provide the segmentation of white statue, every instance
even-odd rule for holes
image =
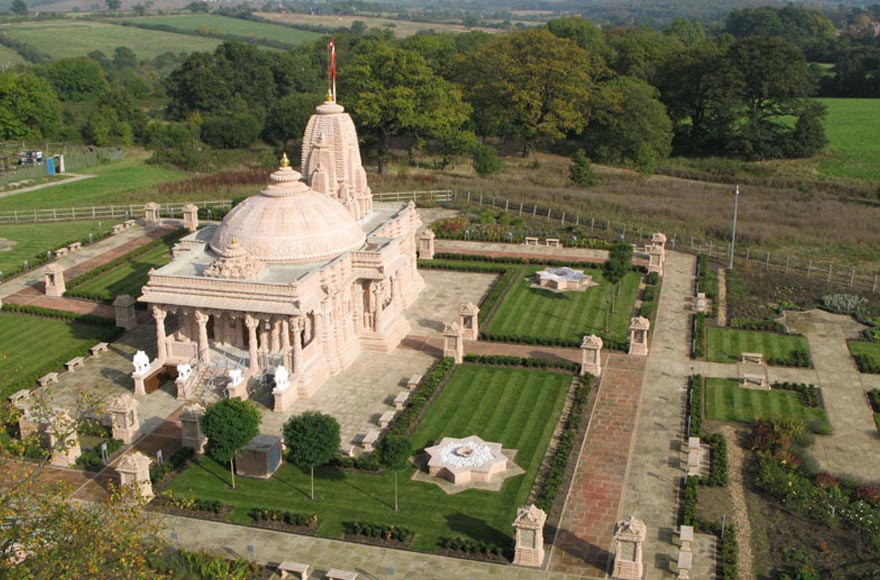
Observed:
[[[192,366],[189,364],[179,364],[177,366],[178,376],[177,380],[182,382],[188,380],[192,373]]]
[[[242,382],[243,378],[242,376],[243,372],[242,369],[234,368],[228,370],[228,374],[230,381],[230,385],[228,386],[234,387],[238,386]]]
[[[150,359],[144,351],[138,350],[134,356],[132,361],[134,368],[134,372],[137,374],[143,374],[147,372],[149,368],[150,364]]]
[[[282,365],[278,365],[276,368],[274,378],[275,376],[275,387],[273,392],[282,392],[286,390],[289,386],[289,373],[286,368]]]

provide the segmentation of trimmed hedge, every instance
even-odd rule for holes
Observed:
[[[378,524],[361,521],[347,521],[343,523],[343,531],[347,534],[358,536],[399,542],[405,544],[409,544],[413,536],[413,532],[407,528],[388,524]]]
[[[700,436],[702,431],[703,411],[703,387],[704,383],[702,375],[694,375],[689,378],[688,390],[690,403],[689,409],[690,425],[689,436],[695,437]]]
[[[463,537],[444,537],[439,538],[439,544],[441,548],[448,550],[466,553],[466,554],[487,555],[492,555],[503,556],[503,550],[500,546],[490,543]]]
[[[875,388],[868,392],[868,398],[874,412],[876,413],[880,413],[880,389]]]
[[[156,505],[172,507],[180,510],[204,512],[216,515],[220,515],[232,507],[222,503],[218,500],[213,500],[198,498],[175,497],[169,493],[160,495],[157,495],[151,502]]]
[[[659,285],[660,280],[660,276],[658,272],[651,272],[646,275],[645,281],[647,285]]]
[[[640,309],[640,315],[648,319],[652,322],[652,327],[655,319],[658,306],[657,302],[642,302]]]
[[[569,361],[561,360],[554,360],[531,358],[527,358],[505,355],[481,355],[469,354],[464,356],[464,361],[477,364],[495,365],[504,366],[514,366],[534,368],[549,368],[560,369],[575,372],[579,371],[580,365]]]
[[[659,295],[659,287],[655,285],[647,285],[644,289],[642,298],[643,302],[652,302],[656,301]]]
[[[92,326],[107,327],[112,327],[116,328],[114,319],[88,314],[82,315],[69,312],[36,306],[4,303],[2,306],[2,310],[7,312],[23,314],[47,318],[72,321]],[[117,338],[125,331],[119,327],[119,332],[113,339]]]
[[[253,508],[248,511],[249,516],[253,522],[281,522],[292,526],[305,527],[311,527],[316,526],[319,520],[317,515],[313,513],[301,513],[270,509]]]
[[[88,451],[83,453],[76,459],[75,464],[80,465],[87,470],[95,470],[104,466],[102,459],[99,443]],[[108,456],[111,456],[122,447],[123,442],[119,440],[110,438],[106,439]]]
[[[496,311],[502,299],[510,290],[516,282],[519,271],[516,269],[511,268],[505,270],[498,279],[494,282],[481,302],[478,317],[480,325],[487,324]]]
[[[729,325],[732,328],[747,330],[764,331],[773,332],[781,334],[789,334],[787,328],[777,320],[769,319],[757,320],[739,319],[735,318],[730,320]]]
[[[722,487],[728,485],[728,456],[726,439],[720,433],[713,433],[702,436],[701,440],[711,446],[710,461],[710,473],[709,477],[702,480],[701,484],[713,487]]]
[[[767,364],[771,366],[796,367],[803,368],[808,368],[812,367],[811,356],[808,349],[795,349],[786,356],[784,357],[771,357],[767,359]]]
[[[693,347],[692,358],[701,358],[705,357],[706,339],[705,319],[707,314],[703,313],[697,313],[694,317],[695,322],[694,327]]]
[[[455,364],[454,358],[446,357],[435,363],[432,367],[423,377],[420,383],[412,393],[405,408],[395,418],[386,431],[386,435],[396,435],[404,437],[410,437],[422,415],[429,405],[434,400],[450,374]]]
[[[556,337],[544,337],[511,335],[504,333],[493,333],[482,331],[480,333],[480,340],[495,342],[500,342],[535,345],[552,346],[566,348],[580,348],[581,341]],[[603,348],[608,350],[623,351],[627,351],[628,347],[628,342],[614,340],[601,335],[604,344]]]
[[[351,469],[374,472],[382,471],[382,467],[377,455],[374,453],[368,452],[356,457],[351,457],[347,455],[337,454],[331,461],[331,465],[345,469]]]
[[[822,404],[820,392],[819,388],[812,384],[783,382],[776,382],[772,385],[774,389],[792,391],[797,392],[801,401],[804,406],[812,408],[822,408]]]
[[[858,368],[859,372],[869,374],[880,374],[880,364],[877,363],[873,357],[867,354],[861,353],[852,355],[853,358]]]

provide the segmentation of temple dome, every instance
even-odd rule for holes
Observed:
[[[270,185],[259,194],[249,197],[230,211],[219,226],[210,243],[211,250],[223,256],[230,246],[236,246],[258,260],[270,263],[305,263],[333,258],[345,252],[360,248],[365,243],[365,233],[346,208],[333,198],[313,190],[302,181],[302,175],[287,166],[286,156],[281,168],[272,174]]]

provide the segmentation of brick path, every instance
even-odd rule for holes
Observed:
[[[477,341],[464,341],[464,354],[516,356],[526,358],[534,358],[550,360],[563,360],[577,363],[581,362],[581,350],[577,349],[532,345]],[[400,345],[418,350],[430,351],[438,356],[442,355],[444,339],[411,334],[406,337]]]

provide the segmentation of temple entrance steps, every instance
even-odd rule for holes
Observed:
[[[205,406],[213,404],[225,397],[225,386],[227,379],[221,370],[213,364],[209,365],[202,364],[197,367],[195,376],[188,388],[186,394],[186,400],[196,401]]]

